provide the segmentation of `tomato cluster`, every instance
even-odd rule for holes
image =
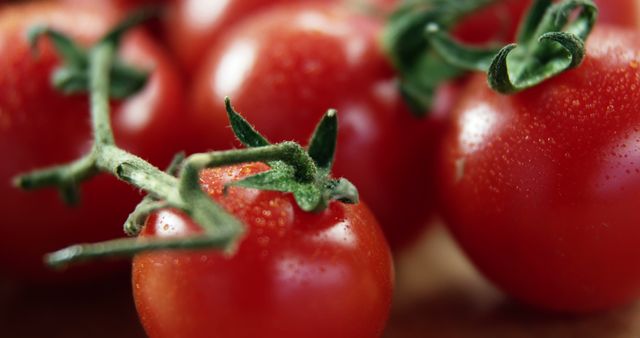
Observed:
[[[61,0],[1,5],[0,19],[0,151],[7,159],[0,168],[3,222],[0,226],[0,275],[37,283],[107,272],[102,270],[53,273],[41,264],[43,254],[79,242],[94,242],[119,237],[119,227],[143,195],[103,175],[81,185],[82,200],[74,209],[63,204],[54,188],[24,193],[10,183],[20,173],[77,159],[92,150],[91,108],[86,93],[65,95],[51,85],[65,59],[53,43],[44,39],[32,47],[28,31],[40,24],[64,33],[86,49],[96,42],[123,16],[148,5],[162,6],[165,14],[146,28],[128,33],[118,49],[118,60],[149,73],[144,89],[130,98],[109,100],[116,145],[162,168],[178,150],[197,152],[242,147],[229,125],[225,97],[231,97],[238,110],[271,142],[293,141],[304,144],[328,108],[337,109],[340,118],[333,174],[353,181],[364,203],[353,205],[331,200],[326,210],[303,211],[292,194],[227,185],[269,170],[269,161],[204,170],[199,177],[202,190],[248,227],[230,257],[219,250],[142,252],[133,261],[133,292],[142,322],[150,337],[208,337],[212,331],[224,337],[380,337],[390,308],[394,268],[390,254],[408,247],[439,214],[478,269],[509,295],[534,306],[557,311],[588,312],[625,304],[640,296],[640,271],[629,263],[640,259],[640,219],[632,209],[640,196],[639,119],[634,112],[640,101],[640,36],[628,28],[638,28],[637,5],[631,1],[597,1],[602,18],[587,41],[583,64],[513,95],[496,94],[487,84],[487,75],[458,73],[437,86],[431,107],[417,114],[401,84],[407,77],[381,44],[385,21],[399,2],[392,0],[345,1],[241,0],[94,1]],[[477,44],[514,41],[527,8],[552,1],[504,0],[469,14],[447,27],[458,41]],[[165,208],[149,215],[139,236],[141,243],[152,239],[181,238],[202,234],[204,230],[183,212]],[[238,326],[237,317],[253,324]]]

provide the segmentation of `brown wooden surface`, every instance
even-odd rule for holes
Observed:
[[[442,228],[434,227],[417,246],[401,255],[397,260],[397,283],[396,300],[385,338],[530,338],[640,338],[640,305],[588,317],[561,317],[536,312],[509,301],[496,291],[474,272]],[[138,323],[131,298],[128,276],[124,274],[101,282],[74,288],[58,288],[26,287],[4,282],[0,283],[0,337],[13,338],[32,338],[36,337],[63,338],[144,338],[144,334]]]

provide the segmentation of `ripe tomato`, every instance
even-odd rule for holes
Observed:
[[[347,0],[169,0],[165,23],[165,33],[167,42],[188,74],[195,74],[205,58],[208,50],[220,40],[222,36],[236,24],[271,7],[279,5],[294,5],[305,1],[324,3],[332,2],[346,6],[350,4],[354,7],[365,6],[369,5],[379,9],[383,12],[390,12],[399,0],[363,0],[361,4]]]
[[[136,192],[106,176],[99,177],[82,186],[83,199],[80,206],[74,209],[63,205],[54,189],[24,193],[10,185],[14,175],[30,170],[73,160],[88,152],[91,139],[89,101],[86,95],[65,96],[54,90],[50,83],[51,74],[60,62],[49,41],[40,41],[38,55],[34,58],[27,40],[27,30],[37,24],[44,24],[67,33],[84,44],[97,40],[115,21],[103,12],[84,10],[55,3],[35,3],[4,7],[0,14],[0,67],[3,71],[0,75],[0,152],[6,157],[0,170],[0,193],[4,197],[0,209],[4,219],[0,227],[0,271],[18,278],[33,280],[45,280],[53,275],[43,266],[42,257],[45,253],[78,242],[103,240],[121,235],[121,225],[140,197]],[[113,123],[117,142],[123,147],[159,165],[163,165],[170,160],[174,152],[182,147],[178,128],[183,97],[179,78],[166,57],[147,36],[136,31],[125,39],[121,51],[123,60],[153,72],[143,92],[121,103],[114,103]]]
[[[601,310],[629,302],[640,295],[640,270],[636,264],[640,259],[640,216],[636,211],[640,193],[640,116],[637,111],[640,101],[640,36],[633,32],[602,26],[596,28],[587,42],[587,55],[582,65],[537,86],[512,96],[499,95],[489,90],[484,76],[476,76],[466,89],[453,115],[453,124],[445,139],[440,166],[441,195],[446,223],[476,266],[507,293],[524,302],[546,309],[575,312]]]
[[[329,108],[337,108],[341,121],[334,174],[352,180],[381,223],[392,247],[397,247],[415,237],[432,214],[434,199],[431,161],[440,133],[440,118],[420,119],[412,116],[396,89],[394,73],[378,45],[379,21],[355,14],[342,6],[331,4],[306,3],[295,6],[281,6],[256,16],[236,27],[207,57],[207,63],[196,80],[193,95],[194,119],[206,144],[215,149],[228,149],[234,141],[222,102],[225,96],[232,97],[237,108],[271,141],[296,140],[303,143],[312,132],[319,117]]]
[[[338,337],[367,338],[380,336],[389,312],[393,282],[393,268],[389,248],[373,216],[363,204],[349,205],[333,201],[325,211],[318,213],[303,212],[289,194],[233,187],[222,193],[225,184],[268,169],[265,164],[255,163],[245,165],[205,170],[201,175],[201,184],[216,201],[246,224],[247,232],[232,257],[217,251],[200,251],[184,252],[166,251],[141,254],[135,257],[133,265],[133,287],[136,306],[147,334],[152,338],[175,337],[204,338],[213,335],[229,338],[240,337]],[[202,230],[179,212],[165,210],[150,215],[141,237],[168,237],[192,235]]]
[[[475,13],[472,13],[456,26],[453,32],[456,37],[467,43],[486,43],[499,41],[510,42],[514,40],[518,26],[524,14],[531,4],[531,0],[501,0]]]
[[[176,0],[170,0],[167,12],[165,30],[167,42],[185,69],[191,74],[195,74],[207,51],[229,28],[246,17],[278,3],[292,3],[301,2],[299,0]]]
[[[640,1],[634,0],[594,0],[599,7],[599,21],[618,25],[631,28],[640,28]]]

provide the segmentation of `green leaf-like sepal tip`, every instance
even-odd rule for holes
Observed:
[[[89,92],[89,54],[93,49],[85,49],[79,46],[64,33],[42,26],[36,26],[28,31],[28,39],[33,51],[37,56],[37,43],[40,38],[47,37],[52,43],[55,50],[59,53],[63,63],[52,75],[52,85],[64,94],[73,94]],[[144,87],[148,79],[148,73],[125,64],[116,59],[110,71],[110,79],[109,94],[111,98],[122,99],[134,95]],[[97,44],[111,44],[115,46],[119,45],[122,35],[135,26],[153,17],[156,12],[144,10],[132,14],[104,36]]]
[[[595,23],[597,16],[597,8],[591,0],[564,0],[554,4],[549,0],[536,0],[529,11],[519,31],[517,44],[511,44],[499,49],[492,47],[470,47],[457,42],[447,33],[441,30],[436,22],[429,24],[425,32],[434,49],[449,63],[461,69],[487,71],[489,87],[504,94],[514,93],[536,85],[565,71],[579,66],[585,55],[585,41]]]
[[[338,128],[337,111],[330,109],[322,118],[310,139],[308,150],[304,151],[302,147],[298,148],[304,152],[305,156],[292,157],[291,161],[269,161],[270,170],[250,176],[239,181],[231,183],[228,186],[238,186],[263,190],[268,190],[292,193],[299,207],[305,211],[319,211],[325,209],[331,200],[336,200],[346,203],[358,203],[358,190],[347,180],[342,178],[335,180],[331,178],[330,174],[336,148]],[[225,103],[228,116],[233,130],[236,136],[245,146],[254,148],[267,146],[271,144],[232,107],[230,100],[226,98]],[[296,171],[297,162],[306,162],[305,165],[311,165],[317,169],[311,180],[301,179]]]
[[[231,104],[230,98],[226,97],[225,100],[225,105],[228,118],[233,131],[235,135],[241,143],[247,147],[257,147],[264,146],[272,144],[264,137],[238,113],[234,109]]]
[[[318,167],[318,168],[327,172],[330,172],[334,159],[337,142],[338,130],[337,111],[330,109],[323,117],[317,126],[309,142],[308,153]]]

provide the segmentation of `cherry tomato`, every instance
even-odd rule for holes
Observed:
[[[44,267],[41,259],[45,253],[74,243],[103,240],[122,235],[121,225],[140,197],[138,193],[109,177],[100,176],[82,186],[82,199],[78,207],[70,208],[63,204],[54,189],[30,192],[19,191],[11,185],[11,179],[19,173],[76,159],[88,152],[91,145],[89,102],[86,95],[64,96],[52,88],[49,77],[59,64],[59,60],[50,43],[44,39],[40,42],[37,57],[31,52],[27,39],[27,31],[35,25],[47,24],[51,27],[65,32],[85,45],[96,40],[114,24],[114,19],[103,12],[86,10],[54,3],[34,3],[5,7],[0,13],[0,69],[4,69],[0,76],[0,152],[6,157],[0,169],[0,192],[4,198],[0,208],[3,219],[0,229],[0,271],[17,278],[44,281],[58,278]],[[125,61],[151,72],[150,79],[142,92],[123,102],[114,102],[113,123],[118,144],[158,165],[166,165],[175,151],[182,147],[179,125],[183,102],[180,79],[166,57],[148,37],[140,32],[134,32],[125,38],[120,55]]]
[[[215,149],[226,149],[234,144],[234,137],[227,125],[226,111],[221,103],[226,95],[232,97],[237,108],[271,141],[296,140],[303,143],[312,132],[318,119],[329,108],[337,108],[341,122],[334,173],[338,176],[344,176],[354,183],[381,223],[392,247],[401,246],[416,236],[432,214],[434,199],[434,184],[429,173],[434,169],[431,162],[440,133],[440,121],[437,117],[422,119],[412,116],[396,89],[394,73],[378,45],[379,21],[355,14],[344,7],[333,4],[306,3],[295,6],[281,6],[256,16],[236,27],[211,52],[194,85],[193,100],[194,119],[206,144]]]
[[[224,184],[269,169],[265,164],[253,164],[205,170],[201,175],[201,184],[216,201],[246,224],[247,230],[236,252],[230,256],[218,251],[195,251],[187,252],[165,251],[142,254],[135,257],[133,265],[133,286],[135,302],[145,330],[151,338],[175,337],[204,338],[213,335],[227,338],[242,337],[324,337],[340,337],[367,338],[380,336],[389,312],[393,282],[393,268],[389,248],[373,216],[363,204],[349,205],[333,201],[326,210],[319,213],[302,212],[289,194],[233,187],[223,194]],[[150,216],[141,234],[142,238],[196,235],[201,229],[180,212],[165,209]]]
[[[191,74],[195,74],[207,51],[230,27],[247,17],[277,3],[292,3],[301,2],[298,0],[171,0],[168,7],[166,19],[165,31],[167,42],[185,69]]]
[[[166,40],[186,71],[190,74],[195,74],[205,58],[208,50],[220,40],[234,25],[267,9],[279,5],[295,5],[304,1],[324,3],[332,2],[364,11],[368,9],[379,10],[383,13],[389,13],[399,0],[364,0],[360,3],[356,1],[346,0],[169,0],[169,5],[166,13],[165,28]]]
[[[494,93],[488,87],[484,76],[473,77],[453,115],[453,123],[446,136],[440,163],[441,196],[446,223],[476,266],[507,293],[526,303],[542,308],[560,311],[581,312],[605,309],[629,302],[640,295],[640,269],[636,264],[640,259],[640,216],[636,211],[640,193],[640,116],[636,108],[640,105],[640,37],[637,33],[599,25],[587,42],[587,55],[582,65],[535,87],[511,96]]]

